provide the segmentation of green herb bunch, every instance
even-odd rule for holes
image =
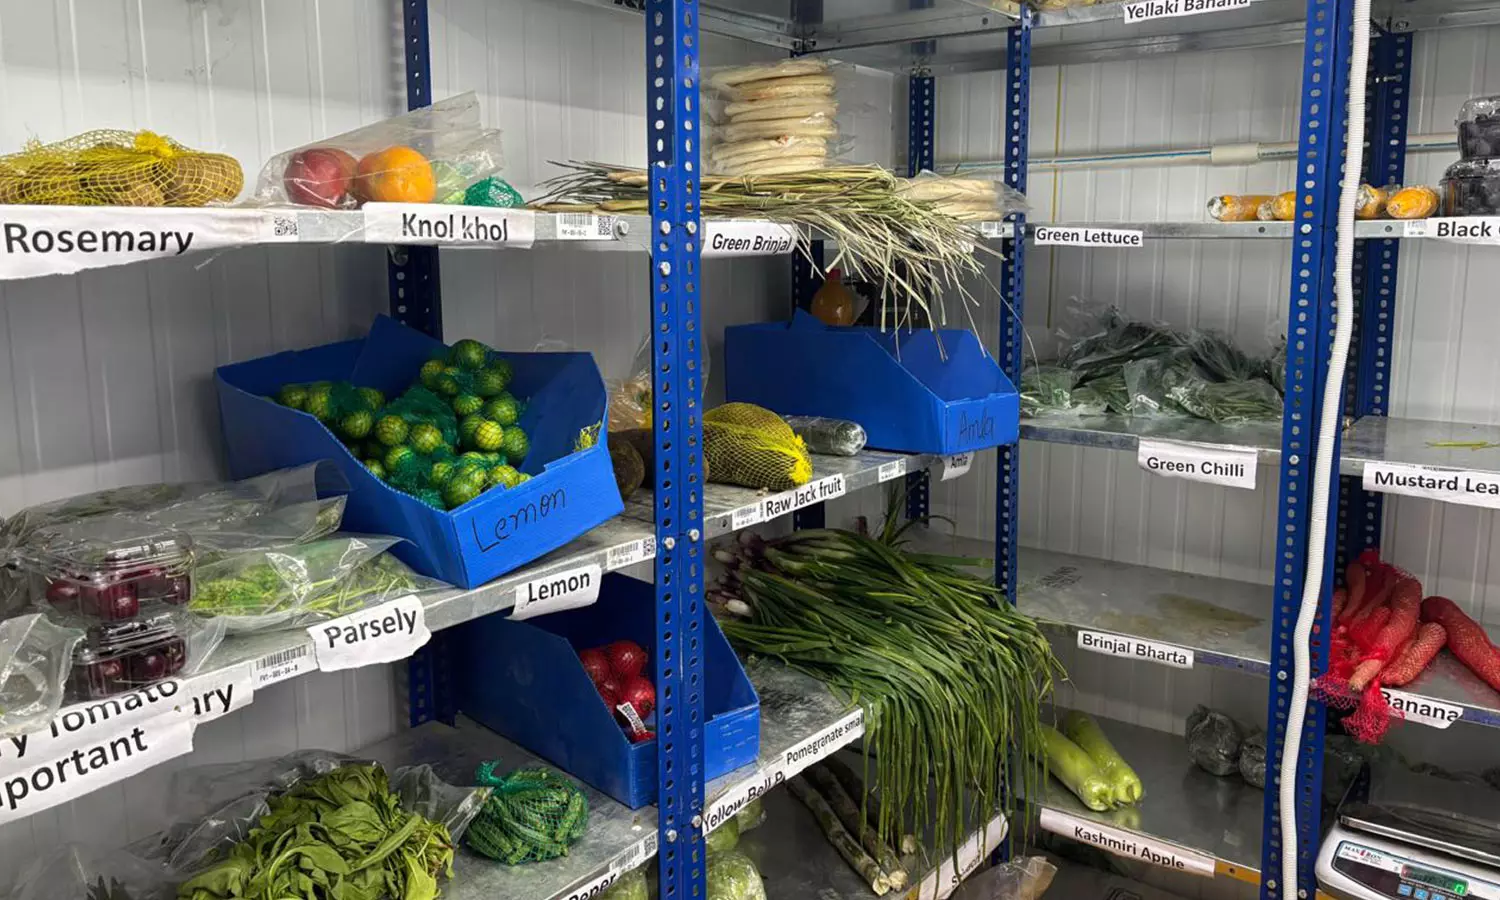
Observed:
[[[389,790],[386,773],[379,765],[369,764],[343,767],[303,783],[269,802],[271,812],[223,860],[184,883],[178,890],[179,900],[219,900],[223,898],[278,900],[295,897],[311,900],[432,900],[439,895],[438,876],[452,878],[453,842],[447,827],[402,809],[398,797]]]
[[[207,616],[239,616],[262,615],[295,609],[330,617],[346,614],[395,595],[424,589],[423,579],[396,558],[384,552],[391,542],[348,535],[336,535],[309,543],[234,554],[195,570],[190,610]]]

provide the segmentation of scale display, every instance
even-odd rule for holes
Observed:
[[[1338,841],[1337,848],[1330,861],[1332,870],[1345,879],[1343,888],[1329,891],[1332,896],[1354,900],[1385,898],[1392,900],[1479,900],[1483,898],[1500,898],[1500,890],[1494,883],[1467,877],[1467,873],[1412,861],[1408,858],[1363,841],[1343,839]],[[1335,886],[1325,883],[1325,890]]]
[[[1468,891],[1468,881],[1457,878],[1448,873],[1407,865],[1402,868],[1401,876],[1409,881],[1436,888],[1456,896],[1465,896]]]

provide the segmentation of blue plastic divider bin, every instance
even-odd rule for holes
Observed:
[[[395,399],[417,379],[421,365],[447,348],[440,342],[382,315],[366,338],[280,354],[218,368],[216,378],[224,440],[231,474],[234,479],[326,458],[336,462],[352,486],[344,520],[346,529],[407,538],[392,551],[418,571],[464,587],[476,587],[556,548],[623,511],[605,441],[574,453],[575,442],[583,430],[605,421],[607,400],[604,383],[588,353],[499,353],[514,369],[511,391],[526,404],[519,424],[530,439],[530,450],[519,470],[534,477],[512,489],[488,491],[453,511],[437,510],[375,478],[313,415],[282,406],[271,399],[284,384],[339,379],[376,388]]]
[[[452,680],[458,694],[458,710],[634,810],[655,802],[657,787],[657,740],[632,744],[601,699],[576,654],[623,638],[635,641],[651,654],[646,673],[650,678],[656,661],[654,588],[651,584],[614,573],[604,576],[600,598],[595,605],[518,621],[492,614],[455,628]],[[705,701],[704,761],[707,780],[757,761],[761,713],[756,692],[716,622],[707,616],[702,642]]]
[[[1015,443],[1019,433],[1019,398],[1015,388],[971,331],[957,329],[887,332],[871,327],[832,327],[799,310],[791,322],[751,324],[729,327],[725,333],[726,399],[760,405],[783,415],[816,415],[856,421],[865,429],[871,448],[918,453],[953,454]]]

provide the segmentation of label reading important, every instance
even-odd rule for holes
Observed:
[[[1382,694],[1391,707],[1402,720],[1416,723],[1439,729],[1446,729],[1462,717],[1463,708],[1457,705],[1420,696],[1389,688],[1382,688]]]
[[[878,471],[878,481],[881,483],[905,476],[908,471],[908,462],[905,457],[880,465]]]
[[[129,777],[166,761],[191,752],[194,722],[167,714],[105,735],[100,735],[70,750],[63,750],[7,770],[0,778],[0,825],[50,808]]]
[[[258,689],[316,669],[316,662],[313,656],[313,648],[309,645],[304,644],[269,654],[255,661],[253,673],[254,687]]]
[[[1369,462],[1365,466],[1362,479],[1364,490],[1406,495],[1460,504],[1500,509],[1500,473],[1478,472],[1405,464]]]
[[[365,225],[364,240],[369,243],[420,244],[478,244],[529,247],[535,242],[535,213],[523,210],[452,206],[437,204],[369,203],[363,207]]]
[[[812,482],[787,492],[767,497],[760,502],[761,521],[769,520],[805,507],[843,496],[846,491],[844,474],[835,474]]]
[[[656,554],[656,538],[652,536],[634,541],[630,543],[610,548],[607,552],[606,570],[613,571],[643,562],[654,558]]]
[[[1258,459],[1254,449],[1220,447],[1182,442],[1150,440],[1142,439],[1138,447],[1138,465],[1143,469],[1157,475],[1250,490],[1255,489]]]
[[[1176,668],[1191,669],[1194,664],[1194,652],[1190,649],[1125,636],[1095,631],[1079,630],[1077,641],[1078,648],[1099,654],[1152,662]]]
[[[560,241],[608,241],[614,239],[614,230],[615,218],[611,216],[600,216],[592,214],[564,213],[555,216],[556,228],[556,239]]]
[[[602,577],[601,567],[596,563],[543,576],[520,585],[516,590],[515,604],[510,618],[525,619],[548,613],[592,605],[598,600]]]
[[[328,672],[404,660],[427,643],[432,634],[425,624],[424,606],[415,595],[409,595],[363,610],[309,627],[305,630],[313,640],[317,669]]]
[[[1094,227],[1060,227],[1037,225],[1033,233],[1034,243],[1038,245],[1128,248],[1138,248],[1143,246],[1144,238],[1143,232],[1139,230],[1098,228]]]
[[[941,481],[948,481],[966,474],[973,465],[974,453],[961,453],[955,455],[944,457],[942,461],[942,470]]]
[[[1162,18],[1184,16],[1247,8],[1253,0],[1140,0],[1124,4],[1122,8],[1124,23],[1131,24]]]
[[[1040,826],[1043,830],[1091,845],[1116,855],[1141,861],[1165,868],[1202,876],[1212,877],[1215,872],[1215,859],[1182,847],[1096,823],[1048,808],[1042,808],[1040,815]]]
[[[704,228],[706,236],[701,255],[708,257],[759,256],[789,254],[797,244],[797,232],[794,226],[778,223],[754,221],[711,221],[706,222]]]
[[[1475,244],[1500,244],[1500,217],[1472,217],[1450,218],[1437,217],[1423,220],[1409,220],[1404,223],[1404,236],[1428,238]]]
[[[0,205],[0,278],[9,279],[71,273],[87,269],[178,256],[194,252],[260,243],[264,238],[265,217],[261,210],[110,207],[36,206]]]

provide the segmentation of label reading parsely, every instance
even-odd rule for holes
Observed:
[[[610,548],[607,552],[606,569],[612,571],[652,559],[656,556],[656,538],[652,536],[634,541],[630,543]]]
[[[1138,464],[1142,469],[1157,475],[1250,490],[1255,489],[1258,459],[1254,449],[1220,447],[1182,442],[1141,439],[1138,446]]]
[[[974,455],[971,451],[970,453],[962,453],[944,457],[942,461],[942,470],[941,481],[948,481],[966,474],[972,466]]]
[[[1215,872],[1215,862],[1212,858],[1181,847],[1079,818],[1044,807],[1040,814],[1040,825],[1043,830],[1091,845],[1116,855],[1191,874],[1212,877]]]
[[[772,519],[804,507],[843,496],[846,491],[845,476],[841,473],[816,480],[793,490],[764,498],[760,503],[761,521]]]
[[[1061,227],[1037,225],[1033,233],[1034,243],[1038,245],[1098,247],[1131,248],[1143,247],[1144,237],[1141,230],[1097,228],[1093,227]]]
[[[432,204],[369,203],[362,208],[365,223],[364,240],[369,243],[426,244],[499,244],[528,248],[535,242],[535,215],[532,211]]]
[[[908,462],[906,458],[901,458],[880,465],[878,471],[878,481],[881,483],[905,476],[908,471]]]
[[[1445,240],[1464,243],[1485,244],[1500,244],[1500,217],[1470,217],[1452,218],[1436,217],[1427,219],[1406,221],[1404,225],[1404,236]]]
[[[1390,688],[1382,688],[1382,694],[1395,712],[1402,720],[1416,723],[1439,729],[1446,729],[1462,717],[1464,709],[1460,706],[1416,695]]]
[[[1190,649],[1125,636],[1095,631],[1079,630],[1077,641],[1077,648],[1100,654],[1152,662],[1176,668],[1191,669],[1194,664],[1194,652]]]
[[[1132,24],[1159,18],[1175,17],[1246,8],[1250,6],[1252,0],[1141,0],[1122,5],[1125,24]]]
[[[431,633],[426,625],[423,605],[415,595],[408,595],[345,616],[307,627],[306,631],[313,640],[317,668],[323,671],[333,671],[404,660],[430,640]]]
[[[596,562],[587,565],[546,575],[522,584],[516,589],[515,604],[510,618],[519,620],[557,611],[587,606],[597,602],[602,580],[602,569]]]
[[[255,244],[265,239],[265,216],[261,210],[44,206],[0,205],[0,278],[9,279],[62,274],[153,259],[176,257],[192,252]]]
[[[707,257],[758,256],[789,254],[797,243],[797,233],[795,227],[778,223],[754,221],[708,221],[704,226],[705,240],[701,255]]]
[[[1399,494],[1500,510],[1500,473],[1478,472],[1394,463],[1367,462],[1364,469],[1362,483],[1365,490]]]

